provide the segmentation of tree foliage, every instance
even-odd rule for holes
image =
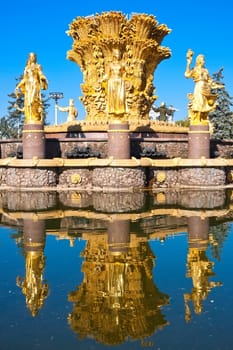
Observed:
[[[224,86],[223,88],[216,87],[212,89],[212,92],[218,96],[216,101],[217,105],[216,109],[210,113],[209,118],[210,122],[213,127],[213,133],[212,138],[221,140],[223,139],[228,140],[233,138],[233,113],[231,109],[233,105],[233,97],[230,96],[226,89],[223,83],[224,78],[223,73],[223,67],[220,70],[212,75],[213,81],[219,85],[223,84]]]

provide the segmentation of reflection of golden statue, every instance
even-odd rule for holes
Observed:
[[[197,314],[201,314],[203,309],[202,303],[206,299],[212,288],[223,285],[219,282],[209,281],[209,277],[214,276],[214,274],[212,270],[214,263],[208,260],[205,250],[201,250],[197,248],[189,248],[188,258],[188,262],[187,267],[188,265],[187,277],[191,277],[193,282],[193,287],[192,292],[188,294],[188,293],[184,294],[185,306],[185,318],[187,322],[191,320],[191,312],[188,303],[189,301],[193,301],[194,311]]]
[[[21,287],[24,295],[26,296],[26,303],[33,317],[37,315],[40,309],[43,305],[46,298],[48,294],[48,284],[43,284],[43,275],[45,263],[45,258],[42,252],[36,252],[31,251],[26,253],[26,276],[24,280],[17,276],[17,286]]]
[[[107,85],[107,110],[110,115],[123,116],[127,113],[126,96],[126,92],[124,76],[125,70],[124,64],[120,61],[121,59],[121,54],[119,49],[113,49],[113,60],[109,65],[107,73],[105,78],[108,80]]]
[[[191,125],[198,124],[208,124],[208,114],[216,108],[216,104],[215,102],[217,95],[211,93],[211,88],[216,87],[216,83],[212,80],[207,69],[204,67],[205,62],[204,55],[198,55],[196,59],[196,64],[191,70],[190,66],[192,62],[193,52],[192,50],[188,50],[186,57],[187,57],[187,64],[185,74],[185,78],[191,78],[195,81],[195,86],[193,94],[189,94],[188,96],[190,100],[189,107],[189,116]]]
[[[65,107],[61,107],[57,105],[56,106],[57,109],[62,112],[68,112],[68,114],[66,122],[70,122],[75,121],[78,114],[78,112],[74,105],[74,99],[70,99],[69,102],[69,106]]]
[[[161,293],[154,283],[152,275],[152,270],[154,263],[154,256],[147,242],[137,242],[131,243],[127,250],[119,250],[117,254],[113,243],[111,241],[111,252],[108,248],[108,235],[91,235],[86,248],[83,253],[85,260],[82,267],[84,274],[84,280],[77,290],[69,294],[69,301],[74,302],[74,307],[68,318],[69,323],[73,330],[81,339],[91,336],[103,344],[115,345],[123,343],[129,338],[143,340],[168,324],[164,316],[161,311],[161,307],[169,303],[169,297],[165,294]]]
[[[16,87],[15,92],[17,97],[19,94],[19,90],[21,90],[21,93],[24,94],[24,105],[25,123],[43,122],[44,116],[43,105],[41,97],[41,87],[43,90],[47,89],[47,79],[43,74],[41,66],[37,62],[37,58],[35,53],[30,53],[28,57],[27,63],[24,71],[23,78]]]

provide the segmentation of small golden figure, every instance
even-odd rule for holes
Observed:
[[[56,106],[57,109],[62,112],[68,112],[67,120],[66,121],[67,123],[75,121],[77,116],[78,116],[78,112],[74,105],[74,99],[69,99],[69,105],[66,107],[61,107],[57,105]]]
[[[191,124],[201,124],[205,125],[208,124],[208,114],[216,108],[216,101],[217,95],[212,93],[211,94],[211,89],[216,87],[216,83],[211,78],[208,71],[205,67],[205,59],[203,54],[197,55],[195,67],[191,68],[190,67],[194,53],[190,48],[186,55],[187,60],[187,64],[185,74],[185,78],[191,78],[195,81],[195,85],[193,94],[188,94],[188,98],[190,99],[189,106],[189,116]]]
[[[44,114],[43,105],[41,97],[41,89],[45,90],[48,88],[48,84],[47,80],[42,71],[42,67],[37,63],[37,57],[35,53],[30,53],[28,58],[22,79],[16,87],[15,92],[17,98],[20,94],[24,94],[24,105],[25,123],[43,122],[44,118]]]

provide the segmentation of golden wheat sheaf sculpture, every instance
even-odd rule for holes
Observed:
[[[156,98],[155,93],[155,88],[153,84],[154,76],[154,72],[158,64],[163,60],[170,57],[171,54],[170,49],[161,45],[162,40],[171,31],[165,24],[159,24],[155,17],[151,15],[141,14],[133,14],[130,19],[120,12],[107,12],[83,18],[79,17],[73,20],[69,27],[67,34],[72,37],[73,41],[72,49],[67,52],[67,58],[79,65],[83,75],[83,82],[81,85],[83,96],[80,98],[85,107],[86,113],[86,120],[91,121],[108,121],[114,119],[123,119],[129,121],[142,121],[149,120],[149,111]]]

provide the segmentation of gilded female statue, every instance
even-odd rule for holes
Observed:
[[[119,49],[113,49],[113,61],[109,64],[107,73],[105,77],[107,80],[107,108],[108,114],[112,115],[116,115],[120,117],[127,113],[126,96],[126,89],[124,77],[125,71],[125,67],[121,60],[121,54]]]
[[[193,94],[189,94],[188,96],[190,100],[189,107],[189,116],[192,124],[208,124],[208,114],[215,109],[216,105],[215,101],[217,97],[217,95],[211,93],[212,88],[216,87],[216,83],[214,83],[210,76],[208,71],[205,67],[205,62],[204,55],[201,54],[197,56],[195,65],[192,69],[190,67],[192,60],[193,54],[192,50],[188,50],[187,55],[187,64],[185,74],[185,78],[191,78],[195,81],[195,85]]]
[[[41,66],[37,62],[37,57],[35,53],[30,53],[24,70],[23,78],[16,87],[15,92],[18,97],[20,93],[24,94],[24,106],[25,122],[28,123],[39,122],[43,122],[44,116],[43,105],[41,97],[41,89],[45,90],[48,86],[47,80],[42,71]]]

